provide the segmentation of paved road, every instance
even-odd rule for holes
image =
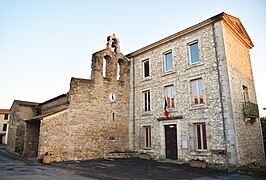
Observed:
[[[221,171],[209,169],[204,169],[192,168],[187,165],[182,165],[170,163],[166,163],[149,160],[143,160],[136,158],[131,159],[102,159],[83,161],[62,162],[58,163],[53,163],[52,167],[58,167],[75,170],[81,175],[88,177],[105,180],[130,179],[137,179],[166,180],[182,179],[205,180],[212,180],[216,179],[227,180],[251,180],[260,179],[255,177],[233,173],[228,173],[225,171]]]
[[[86,180],[90,179],[113,180],[121,179],[125,180],[132,179],[145,179],[160,180],[183,179],[206,180],[220,179],[225,180],[254,180],[260,178],[221,171],[206,169],[202,169],[192,168],[187,165],[180,165],[169,163],[164,163],[151,160],[142,160],[137,158],[133,159],[102,159],[83,161],[78,161],[54,163],[51,165],[44,165],[36,163],[20,157],[15,156],[5,152],[4,146],[0,145],[0,180]]]
[[[0,180],[84,180],[93,179],[86,177],[77,175],[73,172],[69,170],[65,170],[36,163],[26,160],[23,159],[10,154],[6,153],[3,146],[1,144],[0,149]]]

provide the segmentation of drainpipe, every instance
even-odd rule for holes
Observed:
[[[219,91],[221,106],[222,116],[223,130],[223,134],[225,147],[226,157],[226,166],[229,173],[229,162],[227,148],[227,138],[225,129],[225,125],[224,108],[223,101],[222,97],[223,97],[222,93],[221,84],[221,78],[219,68],[219,63],[217,49],[217,43],[215,37],[216,37],[214,25],[214,21],[212,24],[212,26],[213,36],[215,52],[216,66],[217,66],[218,82]]]
[[[136,149],[135,144],[135,65],[134,58],[131,58],[131,60],[133,64],[133,70],[132,68],[133,72],[133,149],[135,152],[135,147]]]

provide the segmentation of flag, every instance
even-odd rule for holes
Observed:
[[[164,114],[168,119],[169,111],[168,104],[166,98],[165,100],[164,113]]]

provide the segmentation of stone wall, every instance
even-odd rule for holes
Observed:
[[[39,105],[40,110],[41,114],[44,114],[52,112],[56,112],[61,110],[67,107],[68,103],[68,96],[67,94],[63,94],[54,98],[44,102]]]
[[[39,119],[31,122],[26,122],[25,125],[26,125],[25,130],[26,128],[25,135],[25,139],[23,155],[25,157],[37,157],[38,151],[39,139],[40,121]]]
[[[246,123],[243,112],[243,85],[248,88],[249,96],[249,101],[257,104],[255,88],[252,71],[251,64],[250,56],[250,52],[249,48],[244,45],[227,27],[228,26],[223,25],[223,29],[225,42],[226,52],[228,67],[231,91],[232,102],[233,112],[234,113],[233,120],[235,124],[236,131],[237,145],[238,160],[240,165],[242,165],[255,160],[261,163],[264,163],[263,146],[262,141],[261,128],[259,119],[258,117],[254,123]]]
[[[81,79],[73,78],[71,79],[69,95],[69,104],[68,109],[44,118],[41,124],[40,135],[39,156],[43,155],[46,152],[51,152],[54,161],[76,160],[81,159],[103,158],[105,153],[117,150],[122,151],[128,149],[128,121],[129,99],[129,63],[122,54],[117,54],[110,50],[103,50],[94,54],[92,60],[92,79]],[[107,59],[107,69],[105,79],[103,76],[103,58]],[[108,97],[110,93],[114,93],[116,96],[116,101],[113,103],[109,101]],[[117,81],[117,63],[120,62],[120,79]]]
[[[24,120],[31,118],[35,115],[35,111],[34,108],[37,104],[36,103],[30,104],[32,103],[17,101],[15,100],[10,110],[10,116],[11,114],[10,122],[8,138],[7,150],[14,153],[15,152],[21,154],[23,154],[24,149],[25,135],[25,122]]]
[[[223,141],[224,146],[225,147],[221,149],[227,150],[228,158],[228,164],[230,165],[237,166],[237,156],[236,145],[237,147],[236,141],[236,137],[235,126],[233,116],[231,93],[228,71],[228,70],[225,47],[223,29],[222,24],[220,21],[219,23],[215,23],[213,27],[215,31],[214,32],[216,43],[217,58],[219,66],[220,77],[219,77],[221,85],[221,92],[223,107],[223,113],[221,108],[220,110],[219,110],[221,114],[220,120],[221,122],[220,127],[215,127],[220,129],[220,131],[224,131],[223,134],[224,143]],[[222,116],[222,112],[224,115],[224,121],[222,117]],[[221,104],[221,101],[217,102],[217,103]],[[223,120],[224,122],[224,129],[223,126]]]
[[[136,124],[135,129],[135,145],[132,137],[131,147],[136,147],[136,150],[143,151],[153,155],[154,159],[165,158],[165,144],[164,125],[173,124],[177,124],[177,139],[178,159],[182,159],[187,161],[192,158],[201,157],[209,162],[211,161],[211,149],[224,149],[223,128],[221,114],[221,106],[220,102],[216,62],[215,55],[215,46],[213,36],[212,26],[208,25],[198,30],[183,35],[173,40],[133,57],[135,73],[132,71],[131,77],[135,76],[135,83],[132,82],[131,91],[132,96],[130,110],[131,125]],[[169,85],[174,85],[175,91],[175,101],[176,108],[170,110],[170,116],[182,116],[182,119],[178,119],[157,121],[163,117],[164,99],[164,87]],[[193,123],[205,122],[207,130],[208,151],[197,151],[194,145],[196,140],[193,129]],[[191,80],[197,79],[202,78],[203,80],[205,104],[197,105],[192,104]],[[200,52],[200,63],[193,65],[189,65],[189,57],[187,44],[196,40],[198,40]],[[172,50],[174,69],[169,73],[164,73],[163,68],[163,53]],[[143,126],[151,126],[151,131],[152,137],[150,150],[143,149]],[[144,112],[144,103],[143,92],[149,90],[151,95],[151,112]],[[150,78],[143,78],[143,67],[142,62],[148,58],[150,62]],[[221,36],[221,24],[218,22],[216,26],[217,36]],[[216,163],[225,163],[224,157],[214,157]],[[182,149],[182,141],[187,141],[190,147]],[[224,54],[221,49],[220,60],[224,60]],[[132,126],[130,132],[134,135],[134,130]],[[224,98],[230,96],[224,92]],[[134,115],[134,107],[135,109],[135,120],[133,119]]]

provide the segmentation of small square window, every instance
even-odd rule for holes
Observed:
[[[199,63],[200,61],[199,51],[198,42],[193,42],[195,43],[191,43],[187,46],[189,46],[189,51],[190,63],[192,64]]]
[[[10,116],[8,114],[4,114],[4,120],[8,120],[8,116]]]
[[[143,74],[144,78],[151,76],[150,75],[149,62],[149,60],[145,60],[144,62],[143,60]]]
[[[144,141],[144,149],[150,149],[151,147],[151,126],[144,126],[143,129],[143,135],[144,139],[143,137]]]
[[[164,54],[164,68],[165,72],[173,70],[173,64],[172,51],[169,52],[165,53]]]

